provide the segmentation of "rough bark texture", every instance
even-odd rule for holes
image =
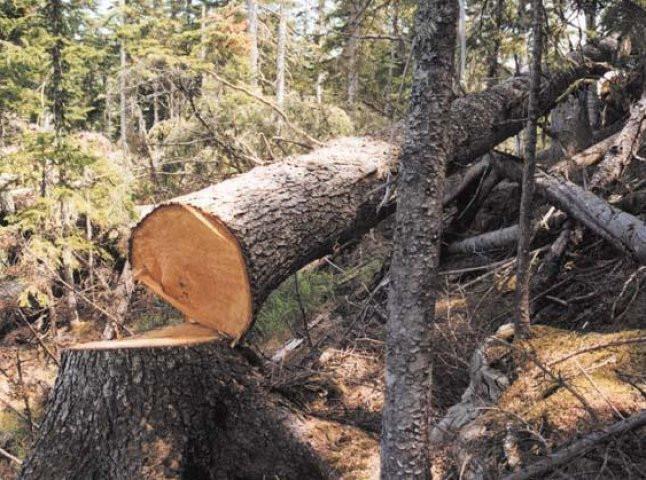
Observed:
[[[72,350],[64,352],[61,368],[46,416],[40,428],[40,436],[24,466],[19,478],[23,480],[86,480],[179,479],[194,480],[279,478],[284,479],[314,479],[327,478],[326,468],[311,448],[305,435],[304,422],[261,387],[261,378],[242,356],[223,343],[216,342],[180,348],[101,350]]]
[[[367,230],[392,211],[386,209],[376,212],[384,192],[378,186],[384,182],[380,172],[396,154],[396,148],[384,142],[363,138],[346,138],[331,142],[324,147],[306,155],[295,157],[283,162],[256,168],[244,174],[191,194],[173,199],[168,203],[191,205],[218,217],[236,237],[242,248],[245,257],[255,312],[270,293],[291,274],[313,260],[331,252],[336,244]],[[133,231],[133,239],[139,227],[146,221],[147,216]]]
[[[517,258],[515,317],[515,326],[520,337],[528,335],[531,318],[530,303],[530,287],[531,273],[530,254],[532,231],[532,208],[536,162],[537,127],[539,115],[539,98],[541,79],[542,38],[542,13],[543,5],[541,0],[532,0],[531,5],[533,18],[531,52],[531,66],[530,91],[529,95],[525,147],[525,155],[522,173],[522,187],[519,214],[519,228]]]
[[[396,226],[391,274],[386,346],[386,395],[383,411],[381,451],[381,478],[391,480],[401,478],[429,479],[430,471],[428,437],[431,414],[430,390],[431,384],[431,338],[429,325],[433,322],[443,217],[442,201],[446,166],[451,157],[453,148],[446,121],[451,107],[453,64],[459,6],[456,0],[425,0],[419,2],[415,25],[416,31],[412,94],[405,141],[399,167]]]
[[[529,88],[529,76],[516,76],[481,92],[460,97],[452,103],[450,116],[455,144],[454,166],[464,165],[472,162],[506,139],[518,133],[524,127],[527,114],[527,99]],[[607,67],[589,61],[600,62],[609,61],[616,45],[608,40],[596,45],[588,45],[581,50],[571,53],[563,64],[568,65],[563,70],[544,73],[539,93],[537,110],[540,116],[550,110],[572,82],[589,75],[604,72]]]
[[[602,199],[571,182],[557,178],[541,172],[536,179],[536,191],[549,202],[566,213],[572,218],[606,240],[620,250],[625,252],[641,264],[646,264],[646,224],[636,217],[620,210],[612,206]],[[496,156],[495,164],[505,176],[514,181],[520,181],[521,175],[521,165],[512,159]]]

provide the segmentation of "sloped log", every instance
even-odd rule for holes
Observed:
[[[454,167],[468,164],[486,153],[503,141],[521,131],[525,123],[527,97],[529,86],[529,76],[520,76],[511,78],[482,92],[466,95],[455,100],[451,108],[451,120],[454,130],[453,138],[457,139],[455,150]],[[595,45],[591,44],[584,46],[581,50],[570,53],[563,63],[566,67],[560,70],[545,73],[539,96],[539,112],[545,113],[552,109],[558,100],[573,82],[587,76],[604,73],[608,67],[598,62],[607,62],[611,60],[612,54],[616,49],[616,42],[606,39]]]
[[[585,226],[593,232],[601,237],[642,264],[646,264],[646,224],[636,217],[612,206],[602,199],[571,182],[554,177],[543,172],[538,172],[536,179],[536,189],[538,194],[544,197],[547,201],[566,213],[573,219]],[[511,180],[519,182],[522,175],[521,164],[513,157],[496,154],[494,163],[501,173]]]
[[[255,313],[271,291],[298,269],[332,251],[336,245],[371,228],[390,211],[376,211],[383,195],[381,168],[396,157],[396,148],[382,141],[359,138],[347,138],[334,141],[314,152],[271,165],[256,168],[244,174],[197,192],[173,200],[152,210],[131,232],[130,255],[134,277],[184,313],[189,319],[237,340],[250,328]]]
[[[241,478],[255,480],[270,478],[293,479],[327,479],[332,473],[315,451],[305,421],[262,386],[263,378],[240,354],[221,341],[210,341],[207,334],[202,344],[198,340],[182,347],[128,348],[128,343],[106,349],[90,345],[64,352],[60,371],[49,407],[30,457],[25,461],[19,478],[23,480],[163,480],[179,479],[206,480]]]
[[[261,167],[212,187],[174,200],[153,210],[133,231],[131,243],[131,259],[134,277],[184,313],[192,320],[226,334],[237,342],[251,326],[254,313],[272,290],[291,274],[309,262],[329,252],[337,242],[372,227],[393,209],[375,213],[381,199],[377,188],[382,181],[379,174],[396,163],[398,149],[393,145],[370,138],[339,139],[311,153],[269,166]],[[526,77],[515,77],[485,91],[456,99],[451,106],[450,119],[456,140],[455,163],[464,164],[473,161],[522,128],[529,81]],[[542,87],[539,102],[541,111],[549,110],[572,82],[584,76],[607,69],[593,62],[608,59],[614,46],[607,42],[570,54],[568,67],[547,77]]]

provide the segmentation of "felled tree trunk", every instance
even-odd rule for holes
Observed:
[[[269,294],[290,275],[313,260],[331,252],[336,245],[371,228],[389,211],[376,211],[385,191],[378,186],[384,182],[379,169],[388,163],[394,154],[394,147],[378,140],[348,138],[336,141],[312,153],[268,166],[256,168],[247,173],[200,191],[173,200],[152,210],[132,231],[130,250],[134,277],[184,313],[189,319],[237,340],[250,328],[254,314]]]
[[[118,349],[84,348],[66,351],[47,414],[40,429],[40,436],[19,478],[23,480],[77,480],[187,479],[194,480],[279,478],[284,479],[326,479],[329,473],[310,445],[303,421],[260,386],[262,378],[243,357],[223,342],[216,341],[177,348],[128,348]]]

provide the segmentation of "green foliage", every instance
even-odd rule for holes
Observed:
[[[254,327],[254,333],[262,338],[270,338],[275,335],[279,335],[289,329],[300,329],[302,325],[302,314],[298,296],[300,293],[300,298],[306,317],[309,321],[318,312],[322,311],[327,304],[346,294],[348,290],[356,289],[365,290],[381,267],[384,259],[376,258],[367,262],[342,271],[332,268],[306,268],[297,273],[298,277],[298,294],[296,288],[294,276],[292,276],[270,295],[258,314],[258,319]]]
[[[0,430],[6,437],[11,439],[12,449],[12,453],[20,458],[23,458],[28,450],[32,441],[32,436],[29,430],[29,427],[26,421],[13,412],[6,409],[4,411],[0,411]]]
[[[294,276],[288,279],[276,290],[271,294],[259,312],[257,321],[253,330],[262,337],[267,338],[291,328],[298,328],[302,323],[302,316],[295,285]],[[335,282],[335,275],[325,270],[302,270],[298,275],[299,292],[303,307],[307,315],[324,305],[327,300],[334,298]]]
[[[20,272],[24,277],[32,277],[42,273],[42,266],[54,271],[62,266],[63,250],[71,253],[70,266],[75,269],[79,267],[78,258],[84,258],[89,252],[103,259],[110,259],[111,255],[101,245],[94,242],[92,237],[88,237],[87,222],[96,229],[105,231],[127,225],[133,217],[130,195],[130,177],[127,168],[118,164],[106,140],[99,135],[86,134],[72,135],[57,141],[51,132],[26,132],[17,142],[21,147],[11,153],[0,155],[0,172],[17,176],[19,184],[30,192],[31,200],[28,205],[5,218],[4,225],[0,227],[0,239],[20,238],[20,255],[4,252],[0,268],[0,278],[8,270]],[[32,298],[42,300],[45,294],[30,285],[29,292]]]

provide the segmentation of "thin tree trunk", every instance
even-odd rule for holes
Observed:
[[[459,0],[459,12],[458,35],[459,57],[459,63],[457,71],[457,75],[458,83],[462,83],[465,73],[466,68],[467,52],[466,33],[467,11],[466,12],[467,4],[467,0]]]
[[[325,0],[318,0],[316,34],[316,41],[318,49],[318,68],[319,70],[317,74],[316,85],[316,97],[318,105],[323,103],[323,85],[326,77],[326,73],[323,69],[322,61],[323,59],[324,36],[323,36],[325,25]]]
[[[288,13],[285,0],[280,1],[279,14],[278,40],[277,45],[277,56],[276,69],[277,73],[276,80],[276,101],[277,105],[281,110],[284,107],[285,91],[286,59],[287,39],[287,19]]]
[[[203,61],[207,58],[207,40],[206,31],[207,27],[208,7],[207,3],[203,2],[201,7],[200,26],[200,33],[201,31],[200,40],[201,45],[200,54],[200,59]]]
[[[530,300],[531,292],[530,252],[532,232],[532,208],[536,162],[537,124],[539,113],[539,92],[541,84],[542,28],[542,0],[532,0],[533,21],[531,54],[532,58],[531,69],[530,91],[528,105],[528,116],[524,163],[523,168],[521,201],[520,206],[516,293],[515,324],[518,335],[524,338],[529,332],[529,327],[531,320]]]
[[[406,138],[400,160],[395,238],[391,273],[386,348],[386,396],[383,410],[381,452],[381,479],[388,480],[400,478],[429,478],[430,472],[428,445],[429,423],[432,417],[430,400],[431,376],[430,326],[433,322],[443,217],[442,205],[445,170],[454,149],[447,123],[450,114],[456,35],[459,8],[457,0],[421,0],[418,5],[415,25],[416,29],[414,79]]]
[[[127,67],[127,61],[125,44],[125,40],[122,38],[120,42],[120,67],[119,82],[120,104],[120,138],[124,154],[128,152],[127,134],[128,126],[127,103],[127,75],[126,71]],[[122,25],[126,26],[126,0],[120,0],[120,5],[122,16]]]
[[[394,76],[395,68],[398,56],[398,52],[399,42],[393,39],[390,44],[389,61],[388,68],[386,94],[386,106],[385,111],[388,117],[392,119],[394,112],[393,98],[394,90]],[[399,37],[399,2],[395,2],[392,6],[393,10],[391,24],[391,33],[394,38]]]
[[[258,17],[257,4],[256,0],[247,0],[248,26],[249,43],[250,43],[249,61],[250,81],[252,87],[257,88],[259,79],[259,63],[258,40]]]
[[[502,34],[501,30],[503,21],[505,4],[505,0],[496,0],[494,19],[496,29],[493,33],[493,45],[487,61],[487,77],[485,81],[486,86],[490,87],[498,83],[499,79],[499,57]]]
[[[592,84],[586,90],[586,100],[589,125],[593,131],[598,129],[601,124],[601,117],[600,102],[596,90],[596,85]],[[597,26],[596,17],[598,8],[597,3],[598,0],[585,0],[582,4],[585,17],[585,24],[586,28],[585,37],[586,41],[592,40],[596,32]]]
[[[356,102],[359,89],[359,38],[360,34],[361,18],[363,14],[363,2],[351,2],[350,11],[350,21],[347,30],[348,37],[345,52],[347,59],[347,101],[349,105],[353,106]]]

